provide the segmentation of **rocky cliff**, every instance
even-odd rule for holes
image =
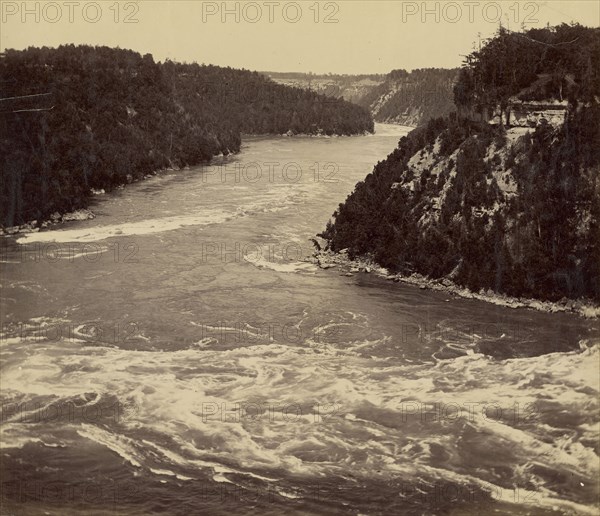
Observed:
[[[268,77],[282,84],[314,90],[318,93],[337,98],[342,97],[346,100],[368,109],[376,122],[391,123],[416,127],[434,117],[446,115],[454,109],[453,99],[453,87],[458,73],[457,69],[420,69],[409,72],[402,70],[395,70],[386,75],[318,75],[298,73],[265,73]]]
[[[472,291],[490,291],[511,296],[556,301],[587,299],[600,302],[600,110],[600,30],[577,26],[563,26],[519,34],[502,31],[463,67],[455,90],[458,114],[432,120],[400,140],[398,148],[376,167],[338,209],[322,234],[330,251],[346,250],[350,258],[365,257],[394,272],[420,275],[431,280],[448,281]],[[517,94],[546,74],[558,69],[552,80],[523,99]]]

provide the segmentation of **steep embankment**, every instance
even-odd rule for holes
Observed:
[[[382,84],[386,81],[386,75],[382,74],[349,75],[331,74],[316,74],[297,72],[263,72],[263,74],[279,84],[285,85],[289,87],[294,87],[311,90],[324,95],[330,98],[343,98],[348,101],[356,104],[374,89]]]
[[[386,123],[392,123],[411,126],[418,126],[433,118],[447,115],[454,109],[452,93],[458,70],[454,69],[431,69],[416,69],[409,73],[403,70],[395,70],[388,74],[384,82],[373,89],[360,99],[356,103],[368,109],[376,121]]]
[[[446,115],[454,109],[452,91],[458,73],[457,69],[431,69],[416,69],[409,73],[404,70],[395,70],[386,75],[319,75],[296,73],[264,73],[269,77],[281,84],[309,89],[333,98],[342,98],[368,109],[376,122],[415,126],[421,125],[432,118]]]
[[[401,140],[397,149],[375,168],[338,209],[322,235],[333,252],[347,249],[350,257],[369,257],[380,265],[405,274],[417,273],[427,278],[450,282],[477,291],[483,289],[512,296],[551,300],[588,298],[600,302],[600,116],[598,66],[600,43],[598,30],[564,26],[519,35],[502,31],[464,70],[456,91],[462,112],[470,112],[470,118],[453,116],[434,120]],[[564,121],[553,112],[550,123],[541,111],[515,117],[509,112],[526,109],[522,101],[525,90],[528,98],[542,98],[554,106],[564,96],[570,100],[562,104]],[[560,62],[563,76],[554,78],[554,89],[546,80],[536,93],[527,87]],[[514,126],[487,123],[494,113],[503,113]],[[520,61],[537,62],[537,70],[523,68]],[[563,51],[561,42],[576,42]]]
[[[3,86],[0,102],[0,168],[2,172],[0,226],[11,226],[86,207],[93,190],[108,190],[141,178],[159,169],[198,164],[216,155],[240,151],[241,134],[291,133],[352,135],[373,131],[373,121],[366,110],[343,100],[333,100],[313,92],[280,85],[255,72],[195,64],[155,63],[152,57],[121,49],[67,45],[56,49],[30,48],[24,51],[9,50],[0,57],[0,76]]]

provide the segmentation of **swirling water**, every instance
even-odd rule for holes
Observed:
[[[344,138],[247,138],[240,155],[215,160],[210,166],[167,172],[95,200],[97,218],[2,241],[2,338],[1,342],[2,449],[2,504],[8,514],[598,514],[598,368],[600,331],[597,323],[571,315],[511,309],[394,283],[370,274],[341,275],[336,269],[320,270],[307,260],[313,250],[309,239],[319,232],[340,202],[395,146],[404,129],[380,125],[375,136]]]

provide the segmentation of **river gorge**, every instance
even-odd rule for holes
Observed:
[[[245,137],[241,153],[186,170],[166,172],[94,199],[95,219],[66,223],[46,231],[2,238],[2,484],[7,514],[232,514],[485,514],[494,512],[518,514],[596,514],[598,463],[598,360],[600,333],[597,322],[570,314],[508,308],[388,281],[372,274],[322,270],[309,260],[314,250],[309,240],[324,228],[335,209],[410,128],[377,124],[375,135],[348,137]]]

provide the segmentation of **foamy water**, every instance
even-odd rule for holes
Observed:
[[[292,162],[304,172],[300,181],[222,182],[213,167],[157,177],[97,199],[97,219],[5,241],[2,283],[2,471],[8,507],[13,512],[216,514],[489,514],[597,514],[599,357],[600,333],[592,322],[570,315],[514,310],[393,283],[367,274],[341,275],[335,268],[324,271],[305,261],[311,251],[310,238],[320,231],[337,205],[396,143],[399,128],[380,128],[375,136],[327,139],[251,138],[232,163]],[[314,181],[314,164],[338,166],[337,182]],[[93,259],[76,244],[94,242],[99,250]],[[44,244],[75,244],[68,254],[60,245],[44,255]]]

